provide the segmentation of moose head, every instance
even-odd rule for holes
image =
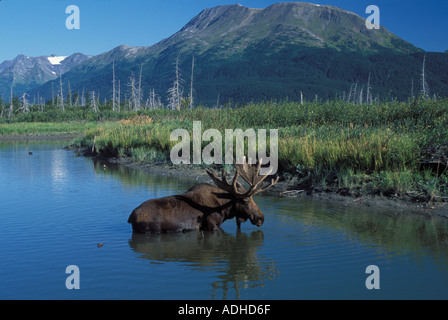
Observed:
[[[238,228],[240,228],[240,224],[248,219],[255,225],[259,227],[264,223],[264,215],[253,200],[253,196],[258,193],[266,191],[276,184],[280,178],[278,176],[276,180],[272,179],[270,183],[265,187],[265,180],[270,174],[272,167],[266,175],[259,175],[262,164],[262,160],[261,159],[254,165],[247,164],[246,157],[243,157],[243,164],[238,164],[234,161],[235,172],[233,180],[231,183],[227,182],[225,169],[222,169],[221,180],[212,169],[206,171],[217,187],[229,193],[234,198],[235,202],[232,212],[236,217]],[[238,180],[239,176],[249,185],[249,189],[247,191]]]

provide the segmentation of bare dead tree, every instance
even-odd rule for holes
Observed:
[[[4,96],[0,97],[0,118],[3,118],[4,108],[3,101],[3,97]]]
[[[220,109],[220,93],[218,92],[217,100],[216,104],[216,108],[219,109]]]
[[[140,68],[139,78],[139,82],[137,92],[137,99],[138,109],[140,109],[142,104],[143,98],[142,80],[142,76],[143,66],[142,64]]]
[[[121,83],[119,79],[118,82],[118,88],[117,101],[117,105],[118,111],[120,111],[121,103]]]
[[[195,58],[193,54],[192,63],[191,76],[190,87],[189,104],[189,108],[192,109],[194,104],[193,92],[194,74]]]
[[[90,100],[91,106],[94,112],[98,112],[99,111],[98,106],[98,102],[96,97],[95,96],[95,91],[92,91],[90,95],[91,102]]]
[[[74,106],[79,107],[80,103],[80,98],[79,93],[75,93],[73,103]]]
[[[134,110],[135,104],[134,106],[134,102],[136,99],[136,95],[135,78],[133,73],[129,78],[128,83],[129,84],[127,84],[130,90],[129,108],[130,110]]]
[[[62,76],[60,72],[60,78],[59,76],[60,84],[60,92],[58,98],[58,104],[62,111],[65,111],[64,102],[63,90],[62,81]]]
[[[181,103],[182,97],[181,79],[179,67],[179,60],[180,52],[176,60],[176,66],[175,71],[176,77],[171,88],[168,91],[168,98],[169,108],[173,110],[180,110]]]
[[[72,94],[70,81],[69,80],[68,85],[67,101],[68,106],[72,106],[73,101],[72,101],[73,99]]]
[[[359,104],[363,104],[363,94],[364,86],[362,86],[360,91],[359,96],[358,102]]]
[[[10,107],[8,111],[8,120],[10,119],[13,112],[13,88],[11,85],[11,94],[10,103]]]
[[[366,98],[366,103],[368,104],[372,104],[373,102],[371,91],[371,73],[369,72],[368,80],[367,85],[366,91],[367,89]]]
[[[42,112],[43,111],[41,103],[40,94],[38,90],[37,97],[37,103],[39,106],[39,110]]]
[[[113,60],[113,76],[112,85],[113,89],[112,98],[112,110],[115,111],[116,109],[116,89],[115,72],[115,64]]]
[[[136,86],[136,81],[133,72],[129,78],[129,81],[127,85],[128,85],[130,92],[129,109],[134,111],[138,111],[140,108],[139,98],[138,89]]]
[[[359,103],[360,99],[362,102],[362,91],[363,91],[362,89],[360,94],[358,91],[358,82],[360,81],[356,81],[354,84],[353,82],[350,88],[349,93],[347,100],[347,102]]]
[[[163,108],[163,107],[160,96],[155,93],[155,89],[153,88],[150,93],[149,100],[149,108],[150,110],[159,109]]]
[[[26,113],[30,111],[29,108],[29,102],[27,98],[28,95],[25,93],[23,93],[21,98],[22,106],[19,108],[18,108],[16,112],[22,111],[22,114]]]
[[[151,91],[149,99],[150,99],[149,105],[149,109],[151,110],[155,109],[155,90],[154,87]]]
[[[174,86],[170,88],[167,93],[168,93],[168,108],[172,110],[176,110],[178,104],[177,101],[176,91],[175,86]]]
[[[350,89],[349,88],[349,93],[347,98],[347,102],[351,102],[351,100],[353,89],[354,84],[352,82]]]
[[[425,67],[426,61],[426,52],[424,55],[422,68],[421,81],[421,85],[422,89],[421,90],[421,94],[424,98],[428,98],[429,96],[429,89],[428,85],[426,81]]]
[[[52,102],[51,104],[53,108],[55,104],[55,98],[54,87],[54,83],[53,81],[51,82],[52,88]]]
[[[40,112],[44,112],[45,103],[44,102],[44,98],[42,97],[38,97],[39,105],[39,110]]]
[[[180,52],[176,60],[176,86],[175,86],[177,98],[177,107],[176,105],[177,110],[180,110],[181,95],[180,92],[180,77],[179,64],[179,60]]]
[[[81,100],[80,102],[82,107],[85,107],[86,105],[86,99],[84,86],[82,92],[80,99]]]

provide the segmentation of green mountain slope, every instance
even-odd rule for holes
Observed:
[[[129,94],[127,84],[132,73],[137,79],[142,69],[142,86],[145,99],[153,88],[164,102],[175,77],[175,62],[178,57],[183,79],[184,95],[189,91],[192,58],[195,57],[194,82],[195,102],[209,105],[215,104],[218,98],[222,104],[230,101],[242,103],[249,101],[277,99],[297,99],[302,91],[306,99],[313,99],[317,96],[322,99],[348,94],[352,84],[366,85],[369,77],[373,95],[382,98],[396,97],[403,100],[411,94],[412,82],[417,93],[424,52],[383,28],[379,30],[368,30],[365,25],[365,19],[353,13],[335,7],[301,3],[278,3],[263,9],[252,9],[240,5],[220,6],[204,10],[174,35],[150,47],[137,47],[121,46],[93,58],[64,75],[63,81],[70,84],[73,91],[82,92],[95,91],[103,99],[110,99],[112,92],[112,66],[114,62],[116,79],[120,81],[122,98]],[[432,93],[448,94],[448,80],[445,75],[448,67],[448,58],[447,54],[429,53],[427,57],[427,81]],[[59,82],[49,83],[29,93],[51,98],[51,87],[59,87]]]

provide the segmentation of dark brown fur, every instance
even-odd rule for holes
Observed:
[[[224,221],[236,217],[238,226],[243,222],[249,219],[253,225],[261,226],[264,221],[264,216],[251,197],[241,199],[234,196],[230,193],[210,184],[198,184],[183,194],[146,201],[133,211],[128,220],[132,225],[133,231],[139,233],[146,233],[183,232],[193,230],[206,230],[211,231],[219,229]]]

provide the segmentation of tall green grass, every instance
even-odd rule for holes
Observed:
[[[25,123],[21,122],[5,123],[0,123],[0,136],[3,135],[17,136],[50,134],[52,135],[57,134],[70,134],[77,133],[81,134],[87,129],[96,126],[96,123],[92,122],[80,121],[69,121],[65,122],[35,122]]]
[[[428,150],[438,149],[448,156],[448,99],[416,99],[405,102],[391,101],[360,105],[336,100],[324,102],[277,102],[255,103],[236,108],[229,106],[219,109],[198,108],[176,112],[161,110],[113,113],[107,109],[94,115],[97,120],[105,121],[84,129],[84,137],[76,142],[81,145],[92,146],[100,153],[131,157],[136,161],[159,162],[169,158],[170,149],[178,142],[170,142],[170,135],[173,130],[182,128],[192,132],[194,121],[201,121],[203,131],[213,127],[224,133],[224,129],[279,129],[279,161],[281,173],[285,178],[296,179],[298,189],[302,184],[333,189],[347,189],[352,193],[362,192],[405,195],[414,194],[431,199],[448,195],[447,175],[425,170],[421,166],[422,159],[428,155]],[[66,119],[63,115],[53,114],[54,119]],[[29,121],[34,121],[38,116],[28,115]],[[72,113],[73,118],[79,115],[75,109]],[[91,117],[91,113],[84,113],[83,118]],[[203,148],[209,142],[203,142]]]

